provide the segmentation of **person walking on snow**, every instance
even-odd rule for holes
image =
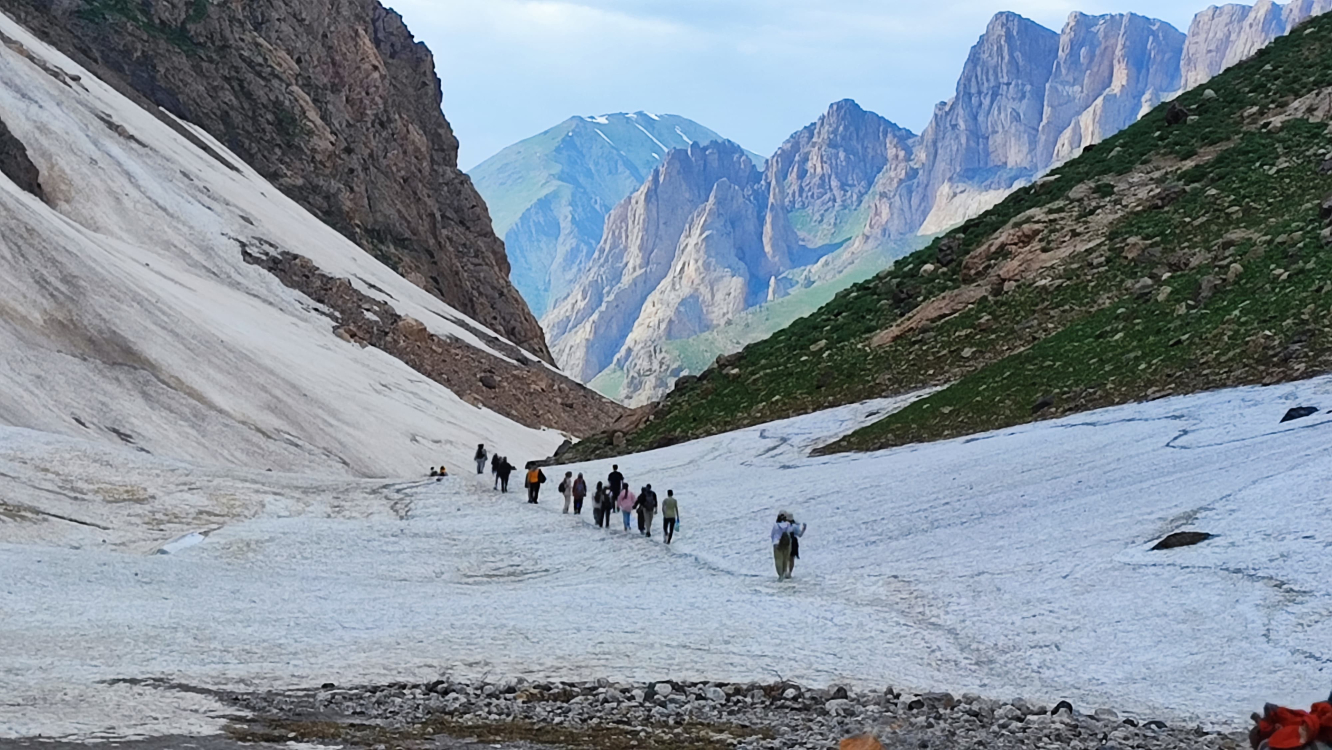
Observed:
[[[573,506],[575,515],[581,515],[581,511],[587,492],[587,485],[582,473],[579,473],[573,484]]]
[[[571,506],[573,490],[573,483],[572,472],[567,472],[557,488],[563,497],[564,501],[563,513],[568,514]]]
[[[659,503],[656,494],[649,483],[642,488],[634,507],[638,510],[638,526],[641,535],[650,538],[652,522]]]
[[[538,504],[539,493],[541,484],[547,481],[545,476],[541,469],[533,464],[530,464],[525,479],[525,486],[528,490],[528,500],[529,504]]]
[[[664,542],[669,545],[672,540],[674,532],[679,522],[679,512],[677,500],[673,494],[673,490],[668,489],[667,496],[662,503],[663,529]]]
[[[477,451],[474,457],[477,464],[477,475],[483,475],[488,457],[484,444],[479,444]]]
[[[637,499],[633,492],[626,484],[621,490],[615,500],[615,504],[621,511],[625,533],[630,531],[631,517],[633,513]]]
[[[599,528],[604,526],[609,527],[608,521],[610,512],[611,501],[609,497],[609,493],[602,482],[598,481],[592,499],[592,510],[595,525]]]
[[[610,495],[613,500],[618,500],[621,490],[625,487],[624,480],[624,476],[620,472],[617,465],[613,465],[612,471],[608,476],[607,482]]]
[[[500,457],[499,464],[496,470],[501,493],[507,493],[507,489],[511,473],[516,469],[508,460],[507,457]]]
[[[771,532],[775,565],[780,580],[791,579],[795,560],[798,556],[798,539],[806,531],[806,525],[796,523],[792,514],[783,510],[778,514],[776,522]]]
[[[500,469],[503,459],[498,453],[494,453],[491,459],[491,468],[494,479],[494,484],[493,489],[499,489],[499,479]]]

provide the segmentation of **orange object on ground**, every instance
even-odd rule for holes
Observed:
[[[1332,702],[1320,702],[1312,705],[1309,711],[1288,708],[1267,704],[1263,716],[1253,715],[1256,725],[1250,734],[1251,745],[1256,749],[1265,747],[1271,750],[1298,750],[1319,742],[1332,745]]]
[[[883,750],[883,746],[877,738],[872,735],[866,734],[844,739],[839,744],[839,750]]]

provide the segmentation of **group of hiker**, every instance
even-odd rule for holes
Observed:
[[[646,484],[635,494],[616,463],[604,482],[598,480],[592,492],[583,474],[566,471],[557,488],[563,500],[563,513],[580,515],[589,496],[594,523],[599,528],[611,529],[616,512],[620,514],[624,531],[629,533],[636,517],[638,533],[650,539],[656,514],[660,510],[662,518],[662,533],[665,544],[671,544],[681,520],[678,502],[672,489],[667,489],[665,499],[660,499],[651,484]],[[771,532],[774,560],[779,580],[790,579],[795,562],[799,555],[799,539],[807,529],[805,524],[796,522],[792,513],[781,510]],[[484,444],[480,444],[475,455],[478,475],[484,475],[488,459],[494,479],[494,488],[507,493],[509,477],[515,469],[506,456],[488,454]],[[530,504],[539,504],[540,489],[547,481],[545,474],[534,461],[526,465],[524,484]]]

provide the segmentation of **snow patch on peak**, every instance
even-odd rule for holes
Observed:
[[[683,132],[679,126],[675,126],[675,131],[687,145],[691,145],[695,142],[691,139]]]
[[[669,151],[670,149],[648,131],[639,123],[636,122],[633,124],[664,151]]]
[[[662,119],[657,115],[653,113],[649,112],[643,112],[641,113],[654,120],[658,120]]]
[[[603,125],[609,125],[610,121],[606,115],[599,116],[583,117],[582,119],[587,122]]]
[[[609,144],[613,147],[615,147],[614,142],[599,128],[594,128],[597,134]]]

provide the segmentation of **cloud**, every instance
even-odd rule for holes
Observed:
[[[1057,30],[1073,10],[1091,13],[1138,11],[1184,26],[1204,1],[1074,0],[939,0],[910,4],[895,0],[586,0],[402,0],[394,4],[416,34],[434,50],[445,93],[445,110],[461,139],[463,167],[469,167],[498,150],[575,115],[644,109],[686,115],[760,153],[770,153],[786,136],[815,119],[832,101],[849,97],[907,127],[922,129],[937,101],[949,97],[968,51],[995,12],[1010,9]]]

